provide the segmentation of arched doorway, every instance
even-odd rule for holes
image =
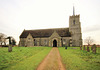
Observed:
[[[57,41],[55,39],[53,42],[53,47],[57,47]]]

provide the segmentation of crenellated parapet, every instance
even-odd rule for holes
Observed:
[[[68,17],[71,18],[75,18],[73,17],[80,18],[80,14],[78,15],[73,15]]]

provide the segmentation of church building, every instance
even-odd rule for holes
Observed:
[[[75,15],[74,12],[74,8],[73,10],[73,15],[69,17],[69,28],[59,28],[45,29],[31,30],[23,30],[23,31],[20,36],[19,46],[28,46],[26,47],[31,46],[44,46],[55,47],[70,46],[81,46],[82,44],[82,39],[81,26],[80,19],[80,15]]]

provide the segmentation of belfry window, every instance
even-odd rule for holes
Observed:
[[[73,20],[73,24],[75,24],[75,20]]]

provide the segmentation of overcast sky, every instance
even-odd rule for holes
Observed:
[[[56,28],[69,27],[69,15],[70,17],[73,13],[73,4],[75,7],[75,13],[76,15],[80,14],[80,20],[82,29],[82,33],[83,43],[85,38],[86,39],[89,36],[94,39],[94,43],[99,44],[100,44],[100,0],[0,0],[0,33],[3,33],[7,35],[8,36],[13,36],[16,40],[18,44],[19,41],[19,37],[23,30],[26,29],[26,30],[33,29],[41,29],[52,28]]]

